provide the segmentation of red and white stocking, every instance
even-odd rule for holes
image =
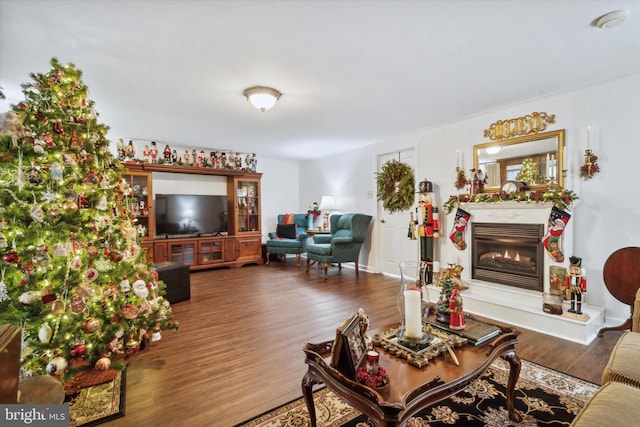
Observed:
[[[561,237],[567,224],[572,216],[566,212],[561,210],[555,206],[553,206],[548,222],[548,229],[546,234],[542,240],[542,244],[552,259],[557,262],[564,262],[564,255],[561,249]]]
[[[454,221],[453,229],[449,236],[450,239],[453,243],[458,249],[463,250],[466,248],[466,242],[464,241],[465,235],[465,230],[471,214],[467,212],[460,208],[457,208]]]

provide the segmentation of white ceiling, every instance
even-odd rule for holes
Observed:
[[[8,99],[1,104],[2,112],[22,99],[20,84],[29,81],[30,72],[47,72],[51,56],[80,68],[102,122],[111,127],[109,137],[178,145],[255,152],[259,157],[312,158],[361,146],[531,98],[640,72],[640,0],[472,1],[327,1],[85,0],[0,0],[0,84]],[[275,87],[284,94],[272,110],[262,113],[252,107],[242,95],[243,90],[256,84]],[[609,11],[627,9],[631,15],[624,25],[602,31],[592,25],[593,20]]]

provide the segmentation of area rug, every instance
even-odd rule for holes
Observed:
[[[515,423],[509,420],[506,405],[506,384],[508,379],[509,365],[501,359],[497,359],[485,373],[467,388],[452,397],[424,410],[408,422],[408,426],[415,427],[452,426],[450,425],[495,427],[510,426],[568,426],[590,397],[598,390],[599,386],[528,361],[523,359],[521,373],[516,387],[515,400],[515,407],[523,416],[521,423]],[[324,388],[314,393],[314,398],[318,427],[367,427],[373,425],[366,417],[345,403],[329,390]],[[309,416],[303,398],[291,402],[236,426],[251,427],[301,427],[310,426]]]
[[[94,426],[125,415],[126,370],[113,370],[105,371],[105,373],[112,373],[107,381],[94,385],[80,388],[77,392],[67,397],[66,401],[69,405],[70,427],[85,427]]]

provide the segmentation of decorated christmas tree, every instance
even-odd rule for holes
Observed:
[[[537,183],[540,176],[538,170],[538,166],[532,158],[527,158],[523,160],[521,168],[516,178],[517,181],[533,184]]]
[[[82,367],[108,368],[111,361],[137,352],[146,341],[160,339],[160,330],[177,328],[168,302],[162,297],[164,285],[150,268],[137,240],[136,220],[129,207],[131,189],[123,177],[124,167],[110,152],[106,133],[109,128],[100,123],[81,73],[73,64],[61,65],[54,57],[49,73],[31,75],[33,82],[22,85],[25,100],[4,115],[0,129],[0,271],[0,324],[15,324],[23,328],[22,369],[25,375],[47,373],[58,375]]]

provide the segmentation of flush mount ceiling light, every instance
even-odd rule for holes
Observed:
[[[501,151],[501,147],[499,146],[491,146],[493,147],[488,147],[485,149],[488,154],[496,154],[500,152]]]
[[[244,90],[243,94],[253,106],[263,112],[273,107],[282,94],[277,90],[273,88],[262,86],[255,86]]]
[[[618,10],[606,14],[600,17],[595,20],[595,26],[602,29],[607,29],[615,27],[620,25],[625,22],[629,15],[629,12],[625,10]]]

